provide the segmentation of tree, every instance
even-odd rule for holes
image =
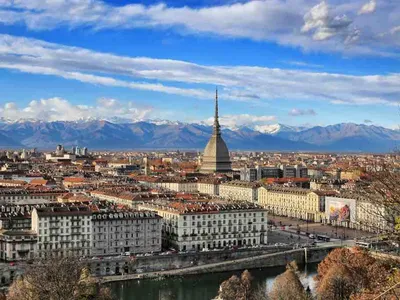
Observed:
[[[95,279],[91,276],[89,271],[81,262],[74,258],[68,257],[63,258],[55,258],[47,260],[41,260],[37,261],[26,270],[23,276],[16,279],[9,288],[8,300],[87,300],[91,299],[108,300],[112,299],[109,289],[99,286]]]
[[[380,232],[387,234],[392,240],[400,241],[400,172],[395,171],[395,166],[389,162],[376,163],[377,164],[367,172],[365,179],[359,183],[357,190],[363,201],[368,202],[370,206],[366,205],[365,210],[370,214],[374,216],[377,221],[375,224],[363,224],[369,226],[373,231]]]
[[[249,271],[245,270],[241,275],[240,278],[235,275],[232,276],[221,284],[218,296],[220,300],[266,300],[267,298],[265,287],[261,286],[254,286],[252,277]]]
[[[357,288],[357,283],[353,279],[351,273],[347,267],[343,265],[339,265],[334,268],[330,268],[323,278],[319,285],[319,295],[321,299],[340,300],[349,299],[352,294]]]
[[[386,262],[378,260],[373,257],[366,251],[360,248],[346,249],[348,248],[339,248],[330,252],[328,256],[318,265],[317,284],[317,292],[320,298],[337,300],[352,299],[356,296],[378,290],[388,281],[391,274],[391,266]]]
[[[298,268],[295,262],[291,262],[293,263],[288,264],[284,273],[276,277],[276,278],[273,284],[271,292],[269,294],[269,298],[272,300],[290,300],[294,299],[299,300],[307,299],[309,296],[306,292],[299,278],[298,272]]]

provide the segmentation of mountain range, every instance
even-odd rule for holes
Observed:
[[[196,149],[203,150],[212,132],[212,127],[204,124],[172,122],[159,120],[130,123],[121,123],[102,120],[84,120],[75,122],[63,121],[48,122],[31,120],[20,120],[16,122],[0,122],[0,148],[27,148],[54,149],[57,144],[62,144],[66,147],[71,147],[75,145],[85,146],[91,149],[108,149],[112,150],[123,149]],[[244,127],[232,129],[224,128],[223,133],[224,139],[231,150],[265,150],[288,151],[317,151],[386,152],[395,150],[400,142],[400,131],[372,125],[348,123],[342,123],[325,127],[319,126],[309,128],[288,126],[281,124],[266,125],[261,128],[252,128]]]

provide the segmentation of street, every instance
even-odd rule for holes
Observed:
[[[269,220],[274,222],[279,229],[281,226],[285,226],[285,229],[296,231],[299,229],[302,232],[306,232],[314,234],[319,234],[326,235],[332,238],[343,239],[357,239],[374,236],[374,233],[341,227],[338,227],[327,225],[320,223],[313,223],[300,220],[292,218],[284,217],[273,216],[269,216]]]

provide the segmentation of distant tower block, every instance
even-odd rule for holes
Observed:
[[[231,163],[228,149],[221,135],[218,112],[218,90],[216,90],[215,105],[215,112],[213,128],[213,132],[211,137],[209,141],[204,150],[202,163],[200,171],[202,173],[229,172],[232,172]]]
[[[144,172],[147,177],[149,174],[149,166],[148,157],[146,157],[148,156],[144,157],[143,161],[144,165]]]

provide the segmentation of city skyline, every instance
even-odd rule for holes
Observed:
[[[219,86],[222,125],[260,127],[278,123],[297,126],[310,125],[326,125],[347,122],[396,128],[399,120],[396,95],[400,92],[398,85],[399,74],[398,45],[400,38],[399,20],[395,17],[400,9],[400,4],[372,0],[342,1],[277,1],[188,1],[185,6],[177,1],[131,1],[127,3],[119,1],[85,1],[77,3],[65,0],[52,3],[37,1],[4,2],[0,4],[0,84],[3,94],[0,104],[0,118],[9,119],[30,118],[49,121],[116,117],[126,120],[164,119],[173,121],[210,123],[215,86]]]

